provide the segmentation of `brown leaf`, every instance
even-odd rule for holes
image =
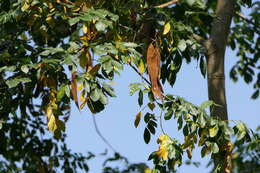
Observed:
[[[192,152],[191,148],[187,149],[186,151],[189,159],[192,159]]]
[[[88,59],[88,63],[86,65],[86,71],[89,72],[93,67],[93,60],[91,55],[89,51],[87,53]]]
[[[141,112],[137,112],[139,113],[137,114],[134,122],[134,126],[137,128],[140,122],[142,114]]]
[[[77,73],[75,72],[73,72],[72,75],[71,87],[71,91],[73,99],[74,100],[77,107],[79,109],[78,99],[77,94],[77,81],[76,76],[77,78]]]
[[[158,47],[155,45],[154,47],[153,43],[150,43],[147,50],[147,64],[149,77],[151,82],[152,92],[155,98],[158,98],[163,99],[163,90],[160,81],[160,51]]]

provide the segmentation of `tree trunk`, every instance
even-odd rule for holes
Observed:
[[[218,0],[217,2],[216,17],[213,22],[209,40],[208,39],[206,43],[207,53],[207,68],[208,90],[208,94],[209,100],[214,101],[217,105],[211,106],[211,116],[217,117],[219,119],[224,120],[228,120],[227,107],[226,101],[225,86],[225,75],[224,71],[225,53],[228,35],[233,15],[234,14],[235,0]],[[214,158],[215,168],[218,164],[222,164],[221,172],[230,173],[232,172],[231,157],[229,157],[230,153],[226,153],[226,151],[221,151],[225,153],[225,158]]]
[[[231,23],[232,18],[234,13],[235,0],[217,0],[217,7],[216,11],[217,17],[214,19],[209,40],[207,42],[207,53],[208,51],[207,60],[207,64],[208,94],[209,100],[213,101],[218,105],[211,107],[211,116],[214,116],[222,120],[226,120],[228,119],[226,99],[225,90],[225,82],[224,67],[225,53],[228,35]]]

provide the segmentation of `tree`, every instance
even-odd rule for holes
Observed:
[[[202,147],[201,151],[202,157],[210,153],[215,163],[215,172],[232,172],[232,157],[235,150],[242,151],[252,144],[259,145],[259,136],[246,127],[244,123],[238,122],[233,126],[229,125],[225,96],[224,63],[226,46],[230,46],[236,52],[240,59],[229,72],[231,77],[235,82],[241,75],[248,84],[254,80],[254,93],[251,98],[258,99],[260,84],[259,61],[259,39],[258,12],[260,2],[224,0],[213,1],[191,0],[156,1],[136,0],[127,1],[121,0],[110,1],[100,0],[96,1],[72,0],[2,0],[0,4],[0,51],[1,125],[1,155],[4,160],[0,161],[2,172],[23,170],[27,172],[51,172],[62,169],[66,172],[75,172],[77,168],[88,170],[86,161],[94,155],[85,156],[69,151],[64,143],[66,122],[70,115],[71,101],[74,101],[80,112],[88,108],[94,115],[103,110],[108,103],[109,97],[115,97],[115,93],[109,81],[113,80],[115,75],[124,72],[123,67],[129,65],[143,79],[143,83],[133,83],[130,87],[130,94],[138,93],[138,103],[144,110],[136,115],[135,126],[137,127],[144,111],[144,119],[147,125],[144,131],[144,141],[148,144],[162,118],[166,120],[173,118],[177,120],[179,130],[182,129],[185,140],[181,142],[163,133],[158,140],[159,149],[151,154],[149,158],[155,163],[154,171],[167,172],[175,170],[176,166],[182,164],[184,150],[188,152],[188,157],[192,158],[192,151],[197,144]],[[207,76],[209,100],[197,106],[180,97],[164,93],[162,83],[168,83],[173,86],[178,73],[184,60],[188,61],[199,61],[202,76]],[[249,18],[245,17],[241,12],[244,7],[253,8]],[[42,137],[46,131],[46,127],[55,134],[53,138]],[[162,111],[159,118],[152,112],[156,107]],[[211,111],[209,117],[206,110],[209,106]],[[148,102],[144,104],[144,97],[148,97]],[[121,156],[116,153],[115,157],[120,160]],[[237,160],[238,166],[244,161]],[[254,152],[258,147],[250,147]],[[145,78],[147,71],[149,79]],[[233,18],[234,24],[230,26]]]

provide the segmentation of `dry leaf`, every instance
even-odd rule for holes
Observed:
[[[77,73],[75,72],[72,73],[71,87],[71,91],[73,99],[74,100],[77,107],[79,109],[78,99],[77,94],[77,81],[76,76],[77,78]]]
[[[150,43],[147,50],[147,64],[149,77],[151,82],[152,92],[155,98],[158,98],[163,99],[163,90],[160,81],[160,51],[158,47],[153,45],[153,43]]]
[[[192,159],[192,152],[191,148],[187,149],[186,151],[189,159]]]
[[[136,116],[134,123],[135,127],[137,128],[140,122],[142,114],[143,113],[139,112],[138,113]]]
[[[143,74],[145,71],[145,66],[143,60],[141,60],[139,64],[138,68],[141,74]]]

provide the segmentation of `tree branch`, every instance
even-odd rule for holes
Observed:
[[[118,153],[108,141],[102,134],[99,129],[97,124],[96,119],[94,114],[92,114],[93,121],[95,129],[96,132],[105,144],[107,144],[107,145],[113,152]]]
[[[145,82],[151,86],[151,82],[150,84],[149,80],[146,79],[135,67],[131,64],[129,64],[132,69],[142,78]]]
[[[157,6],[154,7],[156,8],[164,8],[171,5],[175,4],[181,0],[172,0],[170,1],[165,3]]]
[[[259,30],[260,27],[253,21],[247,18],[246,16],[239,12],[235,12],[235,15],[239,17],[248,23],[254,25],[254,27],[258,28]]]
[[[208,40],[206,40],[202,37],[196,34],[192,34],[192,37],[202,45],[205,47],[206,47],[206,41]]]

